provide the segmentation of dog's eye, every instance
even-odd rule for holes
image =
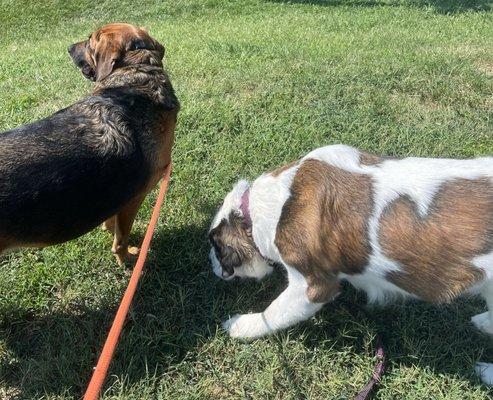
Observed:
[[[221,252],[221,247],[215,242],[213,242],[212,245],[214,249],[214,250],[216,253],[216,255],[219,255]]]
[[[145,49],[146,47],[146,45],[144,41],[142,40],[136,40],[132,42],[130,48],[131,51],[136,50]]]

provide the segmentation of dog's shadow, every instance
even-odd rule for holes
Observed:
[[[161,228],[154,239],[146,272],[142,280],[110,370],[109,384],[114,383],[116,379],[124,379],[127,386],[140,382],[150,375],[159,376],[197,351],[217,335],[220,321],[236,312],[262,311],[285,287],[285,277],[279,270],[260,284],[254,281],[230,283],[222,282],[213,275],[208,264],[207,221],[200,224],[177,227]],[[439,374],[445,374],[468,380],[474,385],[481,385],[472,370],[473,361],[493,361],[493,348],[489,339],[477,332],[469,322],[470,316],[481,311],[484,306],[478,300],[460,300],[446,306],[439,307],[422,303],[414,303],[374,308],[365,307],[363,295],[346,285],[340,297],[312,319],[276,336],[266,339],[275,347],[285,376],[296,382],[298,366],[278,343],[288,336],[302,345],[306,352],[332,352],[336,354],[373,354],[373,336],[380,333],[387,353],[388,370],[400,366],[420,366]],[[81,396],[88,382],[115,312],[116,301],[109,301],[97,308],[84,307],[68,312],[49,312],[45,315],[15,317],[1,327],[0,334],[6,344],[0,366],[0,380],[4,396],[11,398],[35,398],[45,395]],[[9,315],[22,315],[21,310],[4,310]],[[207,213],[212,215],[212,207],[207,207]]]
[[[470,321],[471,316],[486,310],[484,302],[476,297],[463,297],[449,304],[436,305],[419,301],[403,301],[398,299],[385,305],[367,305],[365,293],[354,289],[349,283],[343,283],[340,297],[328,304],[314,317],[268,339],[275,348],[283,378],[288,379],[291,390],[297,393],[306,382],[300,370],[296,352],[292,353],[288,349],[301,346],[307,354],[307,359],[316,360],[318,355],[323,355],[322,367],[345,372],[350,383],[339,398],[352,398],[371,376],[377,343],[380,339],[385,352],[386,366],[384,380],[395,375],[401,380],[411,373],[438,376],[442,379],[464,381],[472,387],[480,387],[493,395],[492,390],[483,385],[474,371],[474,366],[477,361],[493,362],[493,343],[490,337],[479,332]],[[286,285],[283,275],[278,270],[271,283],[264,283],[263,288],[270,296],[234,305],[234,312],[262,311]],[[364,357],[368,372],[360,383],[355,383],[355,378],[351,371],[361,369]],[[252,287],[247,287],[246,292],[252,292]],[[301,390],[298,397],[303,398]],[[243,290],[238,288],[240,295]]]

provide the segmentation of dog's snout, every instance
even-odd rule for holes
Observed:
[[[75,47],[75,45],[73,44],[69,46],[68,46],[67,50],[69,54],[72,54]]]

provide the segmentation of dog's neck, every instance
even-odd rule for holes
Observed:
[[[243,193],[241,197],[240,204],[240,210],[243,215],[243,223],[245,227],[249,232],[249,236],[251,237],[253,244],[260,255],[265,261],[271,265],[273,265],[275,262],[262,254],[259,249],[253,237],[253,231],[252,220],[250,212],[250,188],[247,188]]]
[[[137,64],[118,68],[107,77],[101,81],[96,83],[93,94],[97,95],[109,90],[122,90],[126,92],[137,92],[141,95],[149,97],[152,101],[161,105],[167,110],[179,110],[179,104],[168,76],[162,67],[145,64]]]
[[[251,189],[247,188],[241,197],[240,209],[243,215],[243,218],[245,226],[250,229],[252,228],[252,221],[249,208],[249,202],[250,190]]]

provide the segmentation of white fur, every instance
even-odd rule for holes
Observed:
[[[393,300],[398,297],[402,298],[415,297],[392,283],[382,278],[381,274],[376,274],[372,271],[366,270],[364,273],[356,275],[349,275],[342,273],[339,274],[339,278],[349,281],[353,286],[365,292],[367,296],[367,302],[373,304],[385,304]]]
[[[491,252],[474,258],[472,262],[475,266],[483,270],[483,271],[485,275],[485,280],[493,280],[493,252]]]
[[[339,144],[338,145],[334,145],[318,148],[307,154],[302,160],[315,159],[325,162],[339,168],[350,172],[363,173],[365,172],[364,168],[360,166],[359,157],[360,159],[360,151],[350,146]]]
[[[239,180],[235,185],[232,190],[228,193],[224,200],[222,205],[217,213],[214,218],[209,230],[211,230],[217,226],[224,219],[228,217],[231,210],[235,210],[241,214],[240,206],[241,202],[241,198],[243,194],[250,186],[247,180]]]
[[[250,211],[252,222],[252,232],[253,238],[261,254],[265,257],[277,262],[281,262],[279,252],[274,242],[276,233],[277,226],[284,204],[290,196],[290,187],[298,166],[294,166],[284,171],[279,175],[275,177],[270,174],[264,174],[254,181],[250,193]]]

